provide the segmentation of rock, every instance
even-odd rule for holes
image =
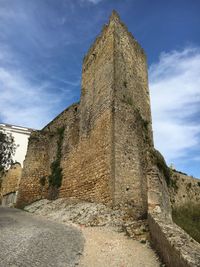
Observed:
[[[160,206],[156,206],[153,211],[157,213],[161,213],[161,209]]]
[[[61,221],[70,224],[74,224],[81,225],[81,227],[100,226],[104,226],[115,227],[117,231],[123,231],[130,237],[135,239],[140,240],[148,230],[147,229],[145,220],[140,220],[134,221],[132,217],[123,206],[114,207],[113,209],[99,203],[94,203],[79,201],[71,199],[59,199],[52,201],[47,200],[43,199],[32,204],[26,207],[25,210],[39,215],[46,216],[50,219]]]

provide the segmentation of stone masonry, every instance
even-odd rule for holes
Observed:
[[[62,184],[57,191],[57,197],[76,197],[83,200],[103,203],[111,206],[125,203],[135,210],[135,216],[143,216],[147,211],[147,199],[146,159],[146,148],[153,145],[149,94],[148,85],[146,57],[143,50],[121,21],[117,13],[113,11],[108,24],[104,26],[101,33],[89,50],[88,54],[84,57],[82,71],[82,87],[80,104],[74,104],[63,112],[40,131],[33,132],[30,138],[28,149],[24,165],[17,204],[23,206],[44,197],[48,197],[50,192],[47,179],[51,172],[50,166],[56,158],[58,138],[58,130],[64,127],[64,134],[61,151]],[[41,177],[46,181],[45,186],[40,184]]]
[[[16,202],[17,194],[19,187],[20,180],[22,171],[22,167],[21,167],[20,163],[14,163],[10,168],[10,169],[4,172],[1,178],[2,180],[2,182],[0,186],[0,191],[1,197],[0,199],[3,206],[13,206]]]

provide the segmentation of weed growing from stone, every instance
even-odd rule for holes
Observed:
[[[57,131],[58,136],[57,147],[56,159],[52,162],[50,167],[51,169],[51,176],[50,174],[48,178],[49,186],[49,187],[58,189],[62,184],[62,169],[60,166],[61,159],[62,153],[62,146],[64,134],[64,127],[60,128]]]

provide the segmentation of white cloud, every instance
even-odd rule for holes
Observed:
[[[68,90],[64,90],[58,94],[57,94],[51,90],[53,85],[48,82],[42,82],[39,84],[35,84],[31,81],[23,74],[19,71],[7,69],[4,67],[0,67],[0,106],[1,108],[0,112],[0,116],[3,120],[3,122],[19,125],[25,126],[38,129],[42,127],[52,119],[52,110],[55,110],[62,102],[63,98],[68,99],[72,96]]]
[[[158,62],[152,65],[149,70],[152,111],[154,135],[155,145],[166,158],[168,162],[172,162],[176,159],[182,157],[187,157],[190,151],[197,149],[200,145],[200,125],[198,112],[200,113],[199,105],[200,101],[200,48],[189,47],[181,51],[173,51],[169,53],[162,53]]]
[[[97,4],[103,0],[81,0],[81,2],[89,2],[93,4]]]

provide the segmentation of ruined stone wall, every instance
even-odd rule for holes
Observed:
[[[195,178],[191,176],[186,175],[186,174],[175,171],[172,172],[172,178],[171,176],[172,181],[169,193],[170,193],[171,202],[173,207],[183,206],[185,204],[191,202],[196,203],[200,203],[200,179]]]
[[[12,192],[16,192],[18,190],[19,182],[21,177],[21,173],[22,169],[20,164],[18,163],[16,163],[11,166],[9,170],[5,171],[5,174],[3,175],[1,187],[2,189],[1,193],[3,196],[7,194]]]
[[[200,244],[192,238],[182,229],[178,226],[172,221],[171,206],[169,190],[169,177],[167,177],[167,173],[165,167],[165,162],[161,163],[162,157],[157,151],[152,151],[148,155],[148,222],[151,236],[151,240],[154,247],[167,266],[172,267],[176,266],[185,267],[189,267],[200,266]]]
[[[1,201],[3,206],[11,205],[15,203],[16,199],[17,192],[19,187],[19,183],[21,178],[22,169],[20,164],[18,163],[14,164],[13,164],[9,170],[8,170],[3,174],[1,186],[0,190],[1,190],[0,195]]]
[[[58,131],[56,130],[63,127],[65,128],[70,127],[68,126],[72,124],[70,122],[74,121],[74,112],[76,115],[77,111],[78,113],[79,103],[75,103],[73,104],[67,108],[57,116],[49,123],[42,129],[42,132],[50,132],[52,133]]]
[[[78,111],[78,105],[72,105],[57,117],[49,124],[40,131],[34,131],[31,135],[29,141],[27,153],[24,164],[18,197],[17,202],[17,207],[22,207],[26,204],[31,203],[43,197],[47,198],[49,196],[49,192],[48,177],[51,173],[51,168],[50,170],[51,163],[55,160],[56,156],[57,148],[57,143],[59,135],[59,129],[64,127],[65,131],[64,132],[65,140],[63,143],[63,148],[62,148],[65,152],[73,146],[73,142],[77,139],[78,132],[73,128],[77,125],[75,123]],[[45,185],[42,185],[41,180],[44,180]]]
[[[17,207],[23,207],[25,203],[30,203],[37,200],[41,198],[42,188],[39,181],[41,177],[48,175],[49,171],[49,167],[48,146],[49,137],[47,134],[41,133],[38,131],[32,133],[29,139],[28,147],[23,169],[22,174],[17,202]]]

